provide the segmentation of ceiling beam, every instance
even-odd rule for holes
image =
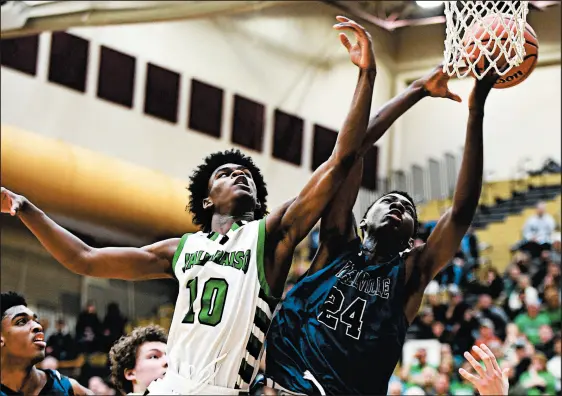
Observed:
[[[97,1],[57,1],[36,6],[25,6],[24,3],[8,2],[8,4],[21,5],[21,12],[27,13],[25,22],[19,27],[8,30],[2,29],[0,39],[11,38],[36,34],[46,31],[59,31],[78,27],[157,22],[194,19],[209,18],[259,11],[268,8],[294,4],[294,1],[248,1],[178,2],[169,1],[155,2],[150,1],[136,7],[122,5],[118,8],[113,2]],[[4,26],[5,12],[3,5],[2,20]],[[48,9],[53,10],[54,13],[49,13]],[[15,19],[22,16],[14,15]]]
[[[324,2],[365,21],[389,31],[393,31],[399,28],[410,26],[418,26],[436,24],[440,24],[445,22],[445,16],[438,16],[414,19],[395,19],[396,15],[392,15],[386,19],[381,18],[362,9],[356,2],[350,1],[324,0]]]

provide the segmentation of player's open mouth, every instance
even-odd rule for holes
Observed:
[[[402,222],[402,214],[399,210],[393,209],[387,215],[387,217],[389,217],[399,222]]]
[[[46,347],[46,343],[44,339],[44,333],[38,333],[33,339],[33,343],[38,346],[44,348]]]

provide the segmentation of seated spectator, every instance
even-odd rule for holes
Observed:
[[[512,364],[514,371],[512,379],[513,381],[509,383],[513,385],[519,382],[520,378],[524,372],[526,372],[531,365],[531,358],[534,353],[534,349],[530,343],[521,337],[514,345],[515,349],[515,353],[513,357]]]
[[[94,376],[89,379],[88,388],[96,395],[104,396],[107,395],[115,395],[115,390],[108,386],[102,378],[98,376]]]
[[[546,213],[546,204],[543,202],[538,202],[536,209],[536,214],[529,217],[526,221],[522,230],[523,236],[523,240],[518,245],[518,249],[528,251],[532,257],[539,257],[541,251],[550,249],[552,241],[551,238],[556,226],[554,218],[550,214]]]
[[[470,267],[474,266],[479,260],[479,244],[477,236],[474,232],[474,228],[471,226],[461,241],[461,249],[464,254],[466,261],[466,266]]]
[[[58,360],[52,356],[46,356],[44,360],[38,364],[37,365],[38,368],[42,370],[52,370],[54,371],[58,369]]]
[[[475,317],[480,320],[484,319],[488,319],[492,321],[495,329],[495,333],[499,338],[504,339],[505,337],[505,329],[509,319],[501,307],[495,306],[493,304],[492,297],[487,294],[483,294],[479,296],[478,301],[474,309],[475,311]]]
[[[533,356],[531,365],[527,371],[521,375],[520,381],[520,385],[526,390],[526,394],[530,396],[539,395],[554,395],[556,392],[556,379],[546,368],[546,357],[541,353],[537,353]]]
[[[503,277],[504,289],[502,294],[506,299],[514,291],[517,286],[519,278],[521,274],[519,267],[515,264],[510,264],[506,270]]]
[[[474,388],[470,382],[466,379],[454,372],[452,378],[450,382],[450,394],[454,396],[466,396],[470,395],[470,396],[474,395]],[[469,362],[465,361],[461,367],[468,372],[472,371],[471,370],[471,365]]]
[[[550,260],[547,264],[546,273],[539,286],[539,290],[544,294],[544,292],[547,288],[551,287],[559,290],[561,286],[561,274],[560,263],[556,263]]]
[[[556,379],[556,388],[557,392],[561,392],[561,378],[562,372],[561,374],[562,369],[561,354],[561,337],[559,333],[554,339],[554,354],[552,358],[547,362],[547,369]]]
[[[51,335],[47,341],[47,345],[46,354],[55,358],[60,361],[65,361],[74,359],[76,357],[75,344],[73,337],[69,333],[64,319],[60,318],[57,321],[55,326],[56,330],[54,334]]]
[[[535,347],[536,351],[543,353],[548,360],[554,356],[554,334],[551,326],[547,325],[541,325],[539,329],[539,343]]]
[[[394,380],[389,383],[388,390],[387,392],[388,396],[399,396],[404,394],[404,386],[402,382],[398,380]]]
[[[506,308],[506,312],[510,318],[514,318],[518,315],[523,312],[525,300],[533,301],[538,300],[538,291],[531,286],[531,281],[528,275],[520,275],[517,286],[508,297]]]
[[[545,312],[548,316],[551,322],[551,325],[554,331],[560,331],[562,326],[562,318],[560,298],[560,293],[558,289],[554,287],[548,287],[545,291],[544,295],[545,303],[546,303]]]
[[[556,263],[560,263],[562,260],[562,236],[560,232],[555,232],[552,237],[552,241],[551,256],[552,260]]]
[[[93,301],[89,301],[83,311],[79,314],[76,325],[76,340],[80,352],[88,354],[96,352],[100,350],[101,323],[97,314],[95,305]]]
[[[515,322],[521,333],[523,333],[533,345],[537,345],[540,341],[539,332],[539,328],[543,325],[550,325],[550,320],[547,314],[543,312],[540,312],[540,303],[537,298],[534,300],[527,300],[527,311],[519,315],[515,318]]]
[[[479,336],[474,345],[479,346],[483,344],[487,345],[490,349],[494,348],[501,347],[502,343],[500,339],[494,334],[494,323],[489,319],[485,318],[480,321],[480,325]],[[480,358],[477,352],[471,349],[471,352],[475,359],[480,359]]]
[[[461,323],[464,319],[464,315],[469,306],[464,300],[463,294],[457,285],[450,285],[448,289],[449,301],[445,315],[445,323],[448,329],[454,332],[456,332]]]
[[[469,308],[464,313],[463,319],[454,330],[454,339],[452,347],[455,356],[461,356],[465,351],[470,350],[476,341],[477,331],[480,325],[478,320],[474,316],[473,310]]]
[[[435,293],[426,294],[427,296],[427,301],[432,310],[434,320],[442,322],[446,321],[446,316],[447,306],[441,302],[441,298],[439,294],[438,295],[438,290],[435,290]]]
[[[124,394],[144,394],[151,382],[164,376],[168,365],[167,363],[166,348],[167,337],[162,327],[150,325],[150,326],[136,328],[128,335],[121,338],[118,342],[113,345],[109,354],[111,366],[111,380],[118,390]]]
[[[436,396],[445,396],[450,394],[449,391],[450,385],[449,380],[449,376],[445,374],[437,374],[435,378],[433,388],[430,392],[429,394]]]
[[[104,351],[109,351],[111,347],[119,338],[125,334],[125,327],[127,320],[121,313],[118,304],[114,302],[108,304],[106,314],[102,326],[104,345]]]
[[[416,339],[433,339],[434,337],[433,333],[432,326],[434,319],[433,312],[430,307],[423,307],[419,315],[415,318],[411,327],[408,332],[411,334],[413,334]]]

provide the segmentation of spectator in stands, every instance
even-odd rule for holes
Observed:
[[[489,319],[485,318],[480,321],[479,338],[476,340],[474,345],[479,346],[482,344],[486,344],[490,349],[495,349],[502,346],[502,342],[494,333],[495,328],[494,323]],[[477,359],[480,359],[479,355],[473,350],[471,350],[472,355]]]
[[[167,338],[163,329],[158,326],[151,325],[149,326],[136,328],[128,335],[121,338],[118,342],[113,345],[109,354],[111,366],[111,380],[118,390],[124,394],[144,394],[151,382],[163,377],[168,366],[166,352],[166,346]]]
[[[527,371],[531,364],[531,358],[534,353],[534,349],[530,343],[523,338],[520,338],[514,345],[515,349],[515,353],[512,360],[512,367],[514,367],[514,371],[511,383],[509,384],[513,385],[518,383],[522,374]]]
[[[433,388],[429,393],[430,395],[439,396],[445,396],[449,394],[449,389],[450,385],[449,380],[449,376],[441,373],[436,375]]]
[[[508,297],[506,308],[506,312],[511,319],[515,318],[518,315],[523,312],[524,308],[524,304],[525,300],[534,301],[538,300],[538,292],[535,288],[531,286],[531,282],[529,276],[525,275],[520,275],[518,280],[518,284]]]
[[[42,370],[57,370],[59,365],[58,366],[58,361],[55,357],[51,356],[46,356],[44,360],[38,364],[36,366]]]
[[[415,334],[415,338],[420,339],[430,339],[434,338],[432,326],[434,319],[433,312],[430,307],[424,307],[421,311],[420,315],[414,319],[411,333]]]
[[[547,325],[541,325],[539,329],[539,342],[535,347],[536,351],[542,352],[548,360],[554,356],[554,334],[551,326]]]
[[[470,307],[464,300],[463,295],[459,287],[455,285],[450,285],[448,289],[449,303],[447,306],[447,309],[445,313],[445,323],[448,329],[456,333],[464,319],[465,312]]]
[[[403,395],[403,391],[404,387],[401,381],[397,380],[395,380],[390,382],[388,388],[388,393],[387,391],[388,396],[399,396]]]
[[[554,339],[554,355],[547,363],[547,369],[556,379],[556,388],[557,392],[560,392],[561,388],[562,363],[561,358],[561,337],[559,333]]]
[[[466,395],[474,395],[474,388],[470,382],[463,377],[455,373],[454,373],[450,382],[450,391],[451,395],[457,396]],[[472,369],[471,365],[468,361],[464,361],[461,367],[469,373]]]
[[[46,351],[47,355],[52,356],[60,361],[72,360],[76,357],[75,348],[75,342],[73,338],[69,333],[65,322],[63,318],[59,318],[56,322],[55,328],[56,328],[55,333],[50,336],[47,342],[47,347]]]
[[[478,301],[475,307],[475,317],[480,320],[489,319],[493,324],[495,329],[495,333],[499,338],[504,339],[505,335],[506,327],[509,319],[501,307],[493,305],[492,297],[487,294],[483,294],[479,296]]]
[[[127,320],[121,313],[118,304],[114,302],[107,305],[107,311],[102,325],[103,331],[104,342],[105,346],[104,351],[108,352],[111,347],[119,338],[125,334],[125,328]]]
[[[446,316],[447,306],[441,302],[441,298],[439,294],[439,289],[433,290],[427,295],[427,301],[432,310],[433,314],[434,320],[441,322],[443,322],[446,320]]]
[[[551,286],[546,288],[544,293],[545,307],[545,312],[548,316],[550,320],[552,327],[554,331],[560,331],[562,327],[562,317],[560,297],[560,291],[555,287]]]
[[[477,264],[479,260],[479,244],[477,236],[474,232],[474,228],[471,226],[461,241],[461,250],[464,254],[466,262],[467,267],[471,267]]]
[[[521,333],[523,333],[533,345],[537,345],[540,341],[539,332],[539,328],[543,325],[550,325],[550,320],[547,314],[540,311],[540,303],[538,299],[527,299],[526,303],[527,307],[527,311],[518,315],[515,319],[515,322]]]
[[[94,376],[89,379],[88,384],[88,388],[96,395],[115,395],[115,390],[108,386],[102,378],[98,376]]]
[[[562,236],[560,232],[554,232],[552,238],[552,242],[551,257],[553,262],[560,264],[562,259],[562,241],[561,243]]]
[[[556,379],[546,368],[546,357],[540,351],[533,356],[531,365],[527,371],[521,375],[520,384],[526,391],[528,396],[541,395],[554,395],[556,392]]]
[[[76,338],[79,349],[79,351],[87,354],[99,351],[100,350],[100,346],[101,324],[97,314],[95,305],[93,301],[88,301],[85,310],[80,313],[76,325]]]
[[[546,213],[546,204],[542,201],[537,204],[536,210],[536,214],[529,217],[526,221],[523,228],[523,239],[518,246],[519,249],[527,251],[534,257],[539,257],[541,250],[550,249],[552,241],[551,238],[556,226],[554,218],[550,214]]]

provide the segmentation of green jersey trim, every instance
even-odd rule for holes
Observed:
[[[189,235],[191,235],[192,234],[188,233],[182,236],[179,243],[174,255],[172,265],[172,269],[175,275],[175,268],[177,261],[179,258],[184,246],[187,239]]]
[[[257,259],[258,277],[260,285],[267,297],[272,297],[271,290],[266,278],[265,273],[265,259],[264,254],[266,231],[266,218],[259,220],[258,236],[256,256]]]

